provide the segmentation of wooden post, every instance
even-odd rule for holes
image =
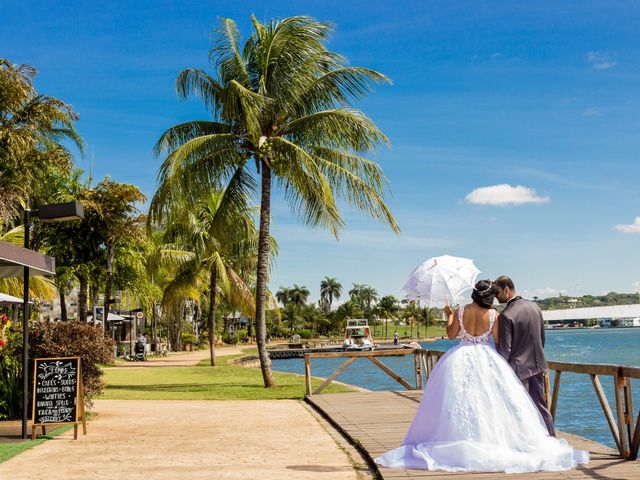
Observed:
[[[621,445],[619,432],[616,423],[615,423],[611,409],[605,395],[598,377],[596,374],[590,374],[593,385],[609,426],[616,445],[622,456],[623,450]]]
[[[311,378],[311,373],[310,358],[309,354],[305,354],[304,356],[305,368],[305,373],[306,395],[311,397],[312,393]]]
[[[551,404],[551,403],[550,380],[548,370],[543,373],[544,382],[544,397],[548,408],[550,408]]]
[[[637,458],[640,445],[640,409],[638,412],[636,424],[635,428],[632,442],[630,447],[630,451],[628,459],[631,460],[636,460]]]
[[[421,387],[421,371],[420,358],[420,353],[418,350],[414,350],[414,361],[415,383],[415,389],[420,389]]]
[[[561,371],[559,370],[555,370],[553,390],[551,403],[550,412],[554,421],[555,421],[559,392],[560,381]]]
[[[623,458],[627,458],[629,455],[627,440],[627,433],[624,408],[623,391],[624,381],[624,377],[620,377],[619,371],[614,374],[614,382],[615,396],[616,410],[620,443],[620,453]]]
[[[634,435],[633,424],[633,414],[632,395],[631,384],[630,379],[626,377],[622,377],[624,382],[623,386],[624,400],[624,413],[627,432],[627,436],[630,446]]]

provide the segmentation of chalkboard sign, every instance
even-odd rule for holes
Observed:
[[[58,425],[70,423],[75,423],[75,438],[77,438],[77,432],[78,424],[82,421],[84,434],[86,434],[86,424],[84,412],[84,404],[81,368],[81,359],[77,357],[66,357],[62,358],[45,358],[35,359],[34,372],[34,380],[32,438],[35,438],[36,427],[41,426],[50,425]]]

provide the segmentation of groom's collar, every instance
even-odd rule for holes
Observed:
[[[506,305],[508,306],[509,304],[513,302],[521,299],[523,297],[519,296],[515,296],[508,300],[508,301]]]

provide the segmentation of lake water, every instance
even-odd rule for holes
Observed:
[[[547,330],[545,352],[548,359],[567,362],[613,364],[640,367],[640,328],[617,328],[612,329]],[[564,372],[561,378],[559,400],[556,415],[556,425],[559,430],[586,437],[615,448],[609,428],[588,375],[581,375]],[[401,386],[372,363],[364,359],[359,359],[340,375],[337,380],[372,390],[402,390]],[[381,360],[409,382],[414,383],[413,362],[413,355],[409,355],[402,357],[386,357]],[[343,362],[343,358],[312,359],[312,372],[314,376],[327,377]],[[274,370],[304,374],[304,359],[289,359],[273,361]],[[614,394],[611,377],[602,376],[600,379],[615,416]],[[423,347],[438,350],[445,350],[457,344],[458,340],[438,340],[434,342],[423,343]],[[632,386],[635,414],[640,404],[640,380],[632,380]],[[553,374],[551,380],[553,386]]]

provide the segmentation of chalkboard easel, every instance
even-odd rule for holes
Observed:
[[[36,430],[38,426],[42,427],[42,433],[46,433],[45,426],[56,426],[74,423],[74,440],[78,435],[78,425],[82,423],[84,436],[87,434],[81,361],[80,357],[57,357],[55,358],[39,358],[34,360],[33,406],[32,417],[32,439],[36,439]]]

